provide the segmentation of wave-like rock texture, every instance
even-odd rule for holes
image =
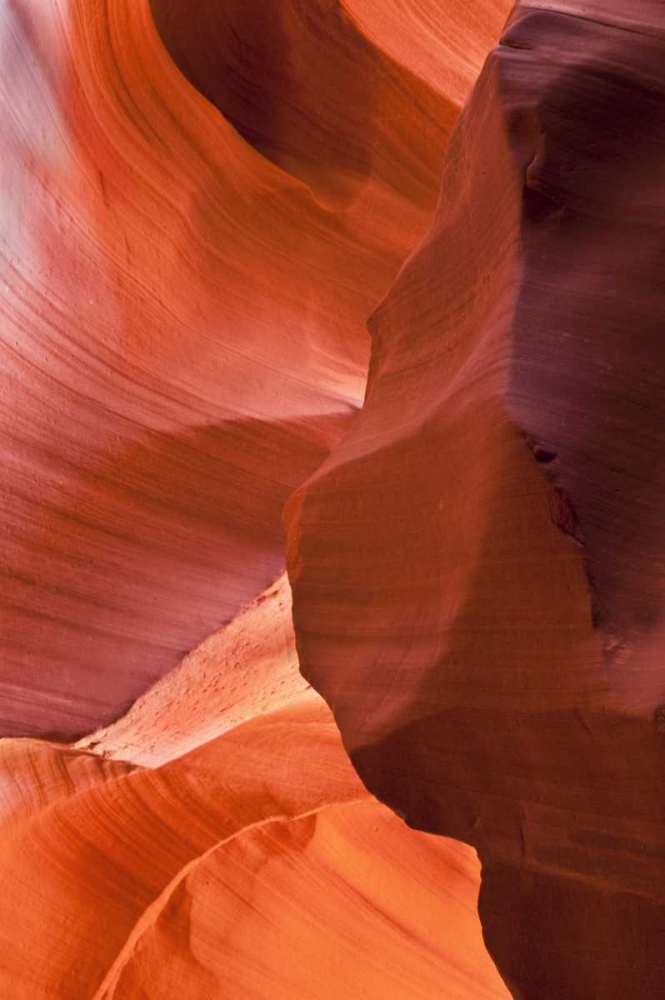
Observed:
[[[0,980],[4,995],[21,1000],[58,997],[67,1000],[109,1000],[230,997],[318,1000],[325,997],[440,997],[442,988],[453,1000],[504,998],[502,983],[484,948],[476,908],[480,866],[474,851],[462,844],[410,831],[364,789],[346,757],[330,712],[312,692],[309,699],[250,721],[159,769],[143,768],[33,740],[5,740],[0,746],[0,864],[4,878],[0,904]]]
[[[370,345],[364,322],[426,230],[437,202],[442,157],[458,112],[507,13],[508,0],[464,2],[214,0],[0,0],[0,378],[2,491],[0,726],[0,996],[18,1000],[322,1000],[326,999],[501,1000],[507,991],[483,943],[477,905],[481,865],[472,846],[411,830],[364,787],[345,754],[331,712],[298,672],[281,514],[284,502],[322,463],[347,432],[364,399]]]
[[[7,529],[2,545],[4,646],[0,672],[0,731],[6,735],[78,736],[114,719],[206,637],[230,621],[284,571],[282,507],[289,494],[320,465],[362,402],[369,346],[364,320],[424,231],[436,200],[442,153],[459,107],[461,81],[473,81],[473,59],[462,65],[449,94],[444,80],[438,90],[367,40],[341,5],[258,3],[227,3],[172,4],[146,1],[17,0],[0,6],[2,184],[2,487]],[[194,85],[176,67],[155,26],[159,26]],[[427,49],[405,35],[404,51]]]
[[[516,6],[499,45],[491,53],[446,153],[441,195],[432,227],[370,319],[372,350],[365,407],[347,436],[289,505],[290,571],[300,668],[333,709],[344,743],[366,786],[416,828],[461,840],[477,847],[483,866],[480,910],[487,945],[514,996],[528,1000],[637,1000],[662,996],[665,979],[665,801],[663,514],[664,383],[662,262],[665,213],[665,6],[661,1],[524,2]]]

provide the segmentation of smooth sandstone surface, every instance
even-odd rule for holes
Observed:
[[[364,321],[428,226],[437,199],[442,155],[458,112],[507,11],[508,3],[486,0],[471,14],[455,3],[412,9],[408,5],[265,3],[188,5],[142,0],[8,0],[0,6],[0,231],[2,466],[2,649],[0,665],[0,994],[18,1000],[361,998],[506,998],[506,988],[485,948],[477,908],[480,868],[476,852],[466,844],[413,831],[368,792],[351,766],[328,708],[298,672],[281,513],[285,500],[322,462],[347,431],[363,400],[370,347]]]
[[[663,323],[665,287],[662,283],[665,138],[665,6],[654,3],[520,3],[487,63],[447,149],[440,200],[432,227],[370,319],[373,342],[365,409],[318,473],[296,493],[288,508],[294,616],[302,673],[330,703],[352,759],[367,787],[415,827],[476,845],[483,865],[480,911],[487,945],[514,996],[528,1000],[660,997],[665,979],[663,672]]]
[[[187,23],[177,25],[181,45],[198,45],[195,29],[206,32],[218,91],[206,96],[184,78],[160,38],[147,0],[117,3],[21,0],[0,8],[2,168],[2,486],[6,523],[2,553],[4,646],[0,666],[0,732],[72,738],[115,719],[206,637],[228,623],[280,575],[285,565],[281,509],[289,494],[319,466],[363,400],[369,344],[364,320],[427,225],[436,197],[443,149],[457,112],[459,95],[443,96],[368,43],[345,15],[315,4],[307,17],[298,4],[280,29],[277,5],[265,4],[262,17],[248,23],[246,4],[224,5],[228,24],[207,24],[219,5],[200,5],[195,19],[188,5],[152,5],[160,26],[171,8]],[[195,46],[193,66],[203,74],[208,64]],[[245,23],[251,33],[245,42],[232,33]],[[245,101],[246,80],[256,80]],[[295,54],[283,64],[284,47]]]
[[[0,5],[0,385],[2,482],[0,728],[0,994],[21,1000],[348,998],[574,1000],[651,1000],[665,982],[663,593],[663,254],[665,131],[665,4],[660,0],[521,0],[510,14],[508,0],[310,0],[199,0],[8,0]]]
[[[476,906],[480,868],[474,851],[464,845],[411,831],[363,788],[343,751],[333,719],[322,701],[312,693],[308,702],[260,716],[160,768],[142,768],[34,740],[5,740],[0,746],[0,866],[4,875],[0,906],[0,985],[15,1000],[58,997],[74,1000],[137,998],[286,997],[439,997],[442,987],[451,998],[504,998],[506,990],[484,948]]]

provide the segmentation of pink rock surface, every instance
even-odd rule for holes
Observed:
[[[662,742],[662,609],[663,284],[661,279],[665,126],[663,4],[518,4],[499,46],[492,52],[448,149],[434,224],[370,320],[373,343],[365,408],[345,440],[290,503],[290,569],[301,670],[332,706],[349,753],[367,786],[415,827],[475,844],[484,866],[480,908],[487,945],[515,996],[529,999],[657,997],[665,975],[663,885],[665,751]]]
[[[252,102],[217,110],[181,76],[157,34],[147,0],[113,3],[21,0],[4,6],[0,15],[3,238],[0,274],[4,311],[2,330],[3,486],[6,531],[2,547],[4,644],[0,675],[0,730],[6,734],[78,735],[113,719],[211,633],[232,619],[283,571],[282,505],[290,493],[321,463],[362,400],[368,352],[365,318],[426,226],[436,195],[441,154],[457,108],[362,40],[336,13],[311,15],[324,38],[305,63],[302,77],[278,76],[273,99],[295,116],[272,141],[290,151],[283,161],[252,136]],[[338,76],[318,75],[320,47],[334,51],[334,30],[358,39],[330,69],[338,75],[358,50],[366,53],[351,95],[339,92]],[[305,167],[300,143],[313,133],[306,114],[318,100],[331,149],[312,149],[316,164]],[[182,44],[207,23],[202,3],[194,20],[185,4],[170,8],[187,20]],[[347,108],[357,90],[379,105],[349,124]],[[244,70],[253,76],[271,44],[268,24]],[[285,40],[295,51],[309,52],[294,12]],[[351,142],[363,164],[346,162]],[[289,94],[296,86],[304,96],[303,108]],[[248,51],[234,39],[236,61]]]
[[[16,1000],[329,999],[462,1000],[650,1000],[664,994],[665,711],[661,663],[665,629],[663,262],[665,127],[665,6],[661,0],[520,0],[509,16],[508,0],[283,0],[199,0],[9,0],[0,6],[0,360],[3,642],[0,663],[0,995]]]
[[[412,10],[395,1],[381,12],[372,2],[195,5],[143,0],[18,0],[0,5],[1,391],[3,642],[0,664],[0,995],[17,1000],[365,998],[506,998],[506,990],[483,942],[477,906],[481,864],[471,846],[412,831],[364,788],[345,754],[329,710],[298,672],[281,514],[283,504],[341,440],[363,400],[369,351],[365,320],[428,225],[437,197],[442,154],[460,107],[508,5],[485,0],[471,14],[455,3]]]

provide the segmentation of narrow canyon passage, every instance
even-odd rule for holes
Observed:
[[[405,34],[376,35],[376,10],[313,5],[234,7],[215,25],[215,8],[119,3],[23,0],[0,7],[2,165],[3,541],[0,779],[0,992],[13,1000],[114,998],[435,997],[503,997],[506,991],[484,945],[476,907],[481,867],[473,848],[411,831],[363,788],[343,750],[331,714],[298,671],[280,509],[348,430],[364,396],[370,347],[366,318],[428,226],[438,195],[441,161],[453,124],[504,13],[465,24],[446,13],[434,42],[416,19]],[[431,52],[448,37],[447,78],[434,81]]]
[[[0,674],[0,995],[17,1000],[508,1000],[647,1000],[661,996],[665,972],[663,764],[663,295],[665,9],[661,0],[477,0],[196,0],[4,0],[0,5],[0,294],[3,634]]]

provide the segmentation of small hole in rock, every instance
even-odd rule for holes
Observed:
[[[535,460],[541,464],[549,464],[557,458],[557,453],[536,445],[533,448],[533,453]]]

